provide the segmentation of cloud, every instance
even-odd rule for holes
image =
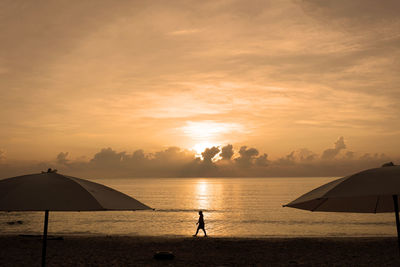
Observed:
[[[153,160],[160,163],[164,162],[167,164],[173,164],[177,162],[182,162],[186,164],[187,163],[191,161],[195,154],[194,153],[187,150],[181,149],[178,147],[170,147],[162,151],[159,151],[153,154],[152,157]]]
[[[0,149],[0,161],[3,160],[7,159],[6,158],[6,151],[2,149]]]
[[[398,19],[398,12],[400,9],[400,3],[396,0],[386,0],[382,2],[378,2],[373,0],[355,0],[351,1],[341,0],[326,0],[322,1],[316,0],[303,0],[299,2],[307,13],[311,15],[322,15],[318,18],[322,18],[323,14],[327,22],[335,23],[332,19],[339,20],[337,19],[347,20],[353,22],[366,23],[370,24],[375,23],[380,23],[384,21],[391,21],[394,19]]]
[[[321,156],[305,148],[294,150],[285,156],[274,160],[269,159],[266,153],[259,154],[259,149],[243,146],[236,150],[233,145],[229,144],[221,148],[215,147],[207,148],[202,152],[203,159],[198,158],[194,152],[176,147],[171,147],[152,153],[146,153],[143,149],[136,150],[131,153],[125,151],[119,152],[111,148],[103,148],[88,160],[76,159],[69,159],[69,152],[60,152],[53,161],[27,162],[7,160],[4,156],[4,152],[0,154],[3,158],[0,162],[0,177],[7,177],[42,171],[52,167],[63,173],[80,177],[95,178],[123,178],[146,177],[264,177],[299,176],[307,177],[316,176],[344,176],[365,169],[380,167],[383,163],[391,161],[399,164],[400,158],[392,158],[380,153],[365,153],[361,154],[351,151],[345,151],[346,146],[343,137],[339,137],[335,143],[335,147],[323,150]]]
[[[203,158],[204,163],[211,164],[212,160],[220,151],[220,149],[214,146],[211,148],[206,148],[201,154]]]
[[[104,148],[99,152],[94,155],[93,159],[90,160],[90,163],[95,165],[104,167],[105,166],[115,166],[117,165],[128,157],[125,152],[119,152],[119,153],[115,151],[111,148]]]
[[[266,167],[268,164],[269,163],[268,156],[265,152],[264,154],[260,156],[255,159],[255,163],[257,166]]]
[[[222,147],[220,155],[223,160],[231,160],[232,156],[234,155],[233,146],[234,145],[229,144],[227,145]]]
[[[321,158],[325,160],[328,159],[332,159],[339,154],[340,151],[346,148],[346,145],[345,145],[343,136],[342,135],[335,143],[335,148],[326,149],[323,153],[321,157]]]
[[[302,148],[295,152],[296,156],[298,160],[303,162],[306,161],[313,161],[317,156],[317,154],[316,154],[310,150],[306,148]]]
[[[252,165],[255,159],[255,158],[259,153],[257,149],[253,148],[247,148],[247,146],[242,146],[239,151],[239,157],[234,160],[240,165],[246,167],[248,167]]]
[[[170,35],[178,36],[191,35],[197,33],[201,31],[201,29],[186,29],[182,30],[178,30],[167,33]]]
[[[379,146],[385,153],[396,153],[400,128],[399,83],[399,2],[367,0],[344,1],[230,1],[159,1],[155,3],[140,1],[121,1],[99,0],[82,2],[71,5],[68,1],[36,1],[22,5],[15,1],[2,1],[0,11],[0,29],[2,36],[0,55],[0,103],[4,111],[0,116],[0,139],[7,148],[14,147],[19,159],[28,159],[30,155],[41,153],[40,158],[49,158],[74,146],[76,154],[94,153],[102,143],[114,147],[137,147],[154,150],[169,144],[191,147],[199,142],[183,132],[186,121],[198,122],[211,121],[229,123],[232,127],[221,125],[234,140],[221,137],[213,145],[225,143],[250,144],[259,150],[269,148],[268,155],[284,155],[297,145],[297,140],[314,139],[330,134],[363,137],[359,142],[369,151]],[[266,134],[273,140],[285,140],[286,147],[264,139]],[[365,138],[365,129],[372,133]],[[174,128],[181,132],[171,134]]]
[[[381,153],[376,153],[372,154],[370,153],[366,153],[360,157],[361,160],[368,161],[374,161],[379,160],[383,161],[388,160],[388,158],[385,154]]]
[[[282,165],[286,166],[289,165],[293,165],[295,162],[295,155],[294,157],[295,151],[293,151],[287,155],[283,157],[278,159],[275,163],[278,165]]]
[[[56,163],[59,164],[63,165],[68,164],[69,160],[67,158],[69,153],[67,152],[63,153],[65,152],[61,152],[57,155],[56,159]]]
[[[355,153],[351,151],[347,151],[345,154],[345,158],[349,159],[353,159],[355,155]]]

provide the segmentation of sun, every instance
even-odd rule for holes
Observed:
[[[214,146],[220,146],[221,143],[220,140],[223,134],[227,132],[227,128],[225,124],[212,121],[206,121],[194,122],[190,121],[185,124],[182,128],[182,130],[185,135],[191,139],[192,144],[191,149],[195,151],[197,156],[201,157],[201,153],[207,148],[210,148]]]
[[[182,127],[184,134],[188,136],[197,141],[200,141],[207,142],[207,140],[214,139],[218,137],[222,133],[226,132],[227,129],[225,128],[223,124],[211,121],[207,121],[195,122],[190,121],[186,123],[186,125]]]
[[[197,156],[201,157],[201,153],[204,152],[205,149],[210,148],[214,146],[218,147],[221,145],[219,144],[207,142],[202,142],[204,143],[198,143],[193,146],[192,149],[193,150],[196,152],[196,156]]]
[[[242,127],[240,124],[234,123],[221,122],[209,120],[205,120],[201,121],[186,121],[186,125],[180,128],[184,135],[190,139],[188,147],[196,152],[196,156],[201,157],[201,153],[207,148],[210,148],[214,146],[221,147],[221,145],[232,141],[233,133],[237,133],[242,131]]]

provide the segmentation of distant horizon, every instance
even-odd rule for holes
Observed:
[[[21,161],[9,160],[4,157],[0,160],[0,174],[2,178],[26,174],[28,172],[34,172],[46,171],[48,167],[55,169],[64,174],[89,177],[108,178],[174,178],[229,177],[233,178],[284,177],[338,177],[348,175],[361,170],[378,167],[385,163],[391,162],[398,163],[399,159],[382,154],[374,153],[366,153],[362,154],[348,150],[343,137],[339,137],[331,148],[327,148],[319,154],[305,148],[293,150],[285,156],[274,159],[270,159],[268,154],[260,152],[256,148],[244,146],[236,147],[230,144],[206,148],[199,154],[194,150],[190,150],[174,147],[151,153],[147,153],[143,150],[136,150],[131,153],[124,151],[119,152],[111,148],[103,148],[92,157],[71,159],[69,152],[61,152],[51,160],[43,161]]]

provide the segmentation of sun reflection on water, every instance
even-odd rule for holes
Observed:
[[[207,180],[199,180],[196,184],[196,196],[197,206],[199,210],[206,210],[210,209],[210,186]]]

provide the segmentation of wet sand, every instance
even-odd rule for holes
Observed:
[[[251,238],[177,237],[139,237],[117,236],[64,236],[62,240],[49,240],[47,248],[47,266],[400,266],[400,259],[396,237],[378,238],[371,237],[365,238],[260,238],[255,239]],[[0,266],[40,266],[41,256],[41,241],[40,237],[0,236]],[[157,260],[152,257],[158,251],[171,251],[175,256],[174,260]]]

